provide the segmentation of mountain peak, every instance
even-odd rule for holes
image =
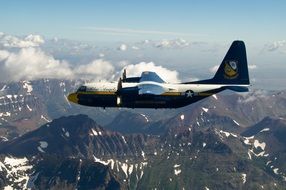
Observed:
[[[270,130],[275,131],[279,130],[279,132],[282,128],[286,128],[286,121],[284,118],[268,116],[264,118],[261,121],[254,125],[248,128],[242,133],[240,134],[243,136],[249,137],[257,134],[262,131],[268,131]]]
[[[145,146],[146,136],[142,135],[128,136],[124,136],[119,133],[105,130],[94,121],[85,115],[73,115],[75,116],[62,117],[55,120],[42,126],[37,130],[29,132],[22,136],[13,140],[5,142],[1,148],[0,146],[0,152],[17,156],[32,156],[40,154],[59,154],[65,157],[71,157],[94,158],[94,155],[98,156],[117,155],[132,154],[137,155],[136,152],[141,152],[143,147]]]

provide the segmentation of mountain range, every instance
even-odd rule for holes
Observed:
[[[66,99],[67,93],[75,89],[82,81],[67,81],[42,79],[35,81],[24,81],[0,85],[0,187],[19,189],[192,189],[284,189],[286,184],[285,144],[286,124],[286,104],[285,91],[272,91],[254,90],[245,94],[234,94],[226,93],[215,95],[195,104],[179,109],[166,110],[126,109],[113,109],[91,108],[69,104]]]

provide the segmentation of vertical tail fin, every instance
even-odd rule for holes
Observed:
[[[215,75],[211,80],[213,83],[220,84],[243,84],[248,85],[249,83],[249,78],[247,62],[246,51],[245,45],[243,41],[234,41],[229,49],[217,71]]]

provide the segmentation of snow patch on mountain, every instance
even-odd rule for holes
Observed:
[[[140,178],[141,179],[144,173],[143,171],[145,166],[146,167],[148,163],[147,162],[135,163],[131,164],[133,163],[128,163],[128,160],[125,160],[125,162],[123,162],[116,160],[110,159],[106,160],[106,161],[96,157],[97,156],[93,156],[95,162],[98,162],[104,165],[109,165],[112,170],[116,170],[118,172],[121,170],[125,175],[126,179],[127,178],[134,172],[138,172],[136,174],[138,180],[139,176]],[[140,176],[137,175],[140,173]]]
[[[270,154],[266,154],[265,150],[266,144],[265,142],[259,142],[259,140],[253,138],[255,137],[253,136],[249,137],[244,137],[244,144],[252,146],[251,147],[248,151],[249,160],[250,159],[252,159],[252,156],[250,155],[253,155],[257,157],[268,157],[269,155]],[[257,154],[257,149],[260,148],[262,151],[258,153]],[[256,150],[254,150],[255,148]]]
[[[237,135],[232,133],[221,130],[219,131],[222,135],[223,134],[227,137],[231,136],[235,137],[239,137]]]
[[[181,166],[179,164],[176,164],[172,167],[174,167],[174,173],[175,175],[179,175],[181,173],[181,169],[179,167]]]
[[[123,163],[121,166],[122,171],[124,172],[126,177],[128,176],[127,170],[128,166],[126,163]]]
[[[277,176],[279,174],[278,170],[279,172],[279,168],[274,168],[273,171]]]
[[[30,108],[28,104],[26,106],[31,113],[32,109],[33,108]]]
[[[0,92],[4,91],[6,89],[7,85],[4,85],[0,90]]]
[[[65,134],[66,137],[70,137],[70,135],[68,131],[66,131]]]
[[[96,130],[92,128],[91,131],[90,136],[98,136],[98,134]]]
[[[203,111],[207,113],[209,109],[207,108],[202,107]]]
[[[102,160],[94,156],[92,157],[94,157],[94,161],[97,162],[98,162],[104,165],[108,165],[109,162]]]
[[[212,97],[217,100],[218,100],[217,95],[215,94],[213,94]]]
[[[44,141],[40,141],[39,143],[41,144],[37,147],[38,151],[40,151],[40,152],[44,153],[46,152],[42,149],[44,149],[48,147],[48,143]]]
[[[66,82],[60,82],[59,86],[60,84],[60,88],[61,86],[63,88],[63,92],[66,92],[66,88],[64,87],[66,86],[65,83]]]
[[[181,169],[174,169],[174,173],[175,175],[179,175],[181,173]]]
[[[29,81],[23,81],[23,88],[26,89],[27,93],[27,94],[31,94],[31,93],[33,90],[33,88]]]
[[[244,143],[247,145],[251,145],[253,144],[249,141],[252,139],[254,139],[254,136],[250,136],[252,137],[244,137]]]
[[[270,129],[269,128],[265,128],[261,130],[260,133],[263,132],[270,131]]]
[[[11,115],[11,113],[9,112],[1,113],[0,111],[0,117],[4,116],[5,117],[10,117]]]
[[[133,171],[133,167],[135,166],[131,165],[130,165],[128,169],[128,173],[130,176]]]
[[[144,114],[141,113],[140,115],[145,118],[146,122],[150,122],[149,121],[148,117]]]
[[[9,182],[8,183],[4,189],[11,187],[10,184],[11,186],[10,182],[13,182],[13,188],[11,189],[14,189],[18,187],[18,189],[27,189],[27,185],[29,180],[29,172],[32,168],[32,165],[30,165],[27,158],[26,157],[22,158],[6,157],[5,156],[4,163],[0,162],[1,170],[2,171],[4,171],[4,169],[7,173],[6,179],[7,178]]]
[[[127,143],[124,136],[122,136],[123,141],[126,145]]]
[[[206,145],[206,143],[204,141],[202,147],[203,145],[203,149]]]
[[[47,122],[52,122],[45,117],[46,116],[41,115],[41,119],[45,120]]]
[[[232,121],[237,125],[240,126],[240,124],[235,120]]]
[[[259,140],[256,140],[255,138],[254,143],[254,147],[256,148],[260,147],[263,151],[265,149],[266,143],[265,142],[261,142],[260,144]]]
[[[242,176],[242,181],[244,185],[246,182],[246,180],[247,174],[243,173],[241,174]]]
[[[144,159],[145,159],[145,154],[143,150],[142,150],[141,154]]]
[[[180,164],[176,164],[172,167],[176,168],[180,167]]]
[[[66,137],[70,137],[70,136],[69,132],[64,129],[66,128],[62,128],[62,130],[63,132]]]
[[[40,147],[43,148],[47,148],[48,147],[48,143],[45,141],[40,141],[39,144],[40,142]]]

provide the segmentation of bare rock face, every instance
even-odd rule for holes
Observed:
[[[285,123],[286,107],[285,92],[255,90],[246,94],[218,94],[197,103],[184,108],[169,110],[127,110],[91,108],[70,104],[66,99],[66,95],[77,87],[80,81],[43,80],[33,81],[24,81],[0,85],[0,188],[8,187],[17,189],[169,189],[283,189],[286,185]]]
[[[285,168],[281,151],[271,151],[268,144],[268,140],[259,135],[265,132],[272,133],[266,130],[254,133],[251,137],[213,127],[185,126],[178,122],[176,127],[172,127],[162,135],[131,134],[127,135],[106,130],[97,124],[86,115],[76,115],[74,116],[62,117],[46,124],[37,129],[12,140],[2,142],[0,147],[1,187],[9,186],[15,188],[23,187],[39,189],[123,189],[170,188],[181,187],[199,189],[203,188],[226,189],[253,189],[261,187],[268,188],[282,188],[285,184]],[[270,121],[266,118],[267,125],[275,121]],[[264,125],[266,121],[262,121],[259,125]],[[275,131],[272,136],[275,137]]]

